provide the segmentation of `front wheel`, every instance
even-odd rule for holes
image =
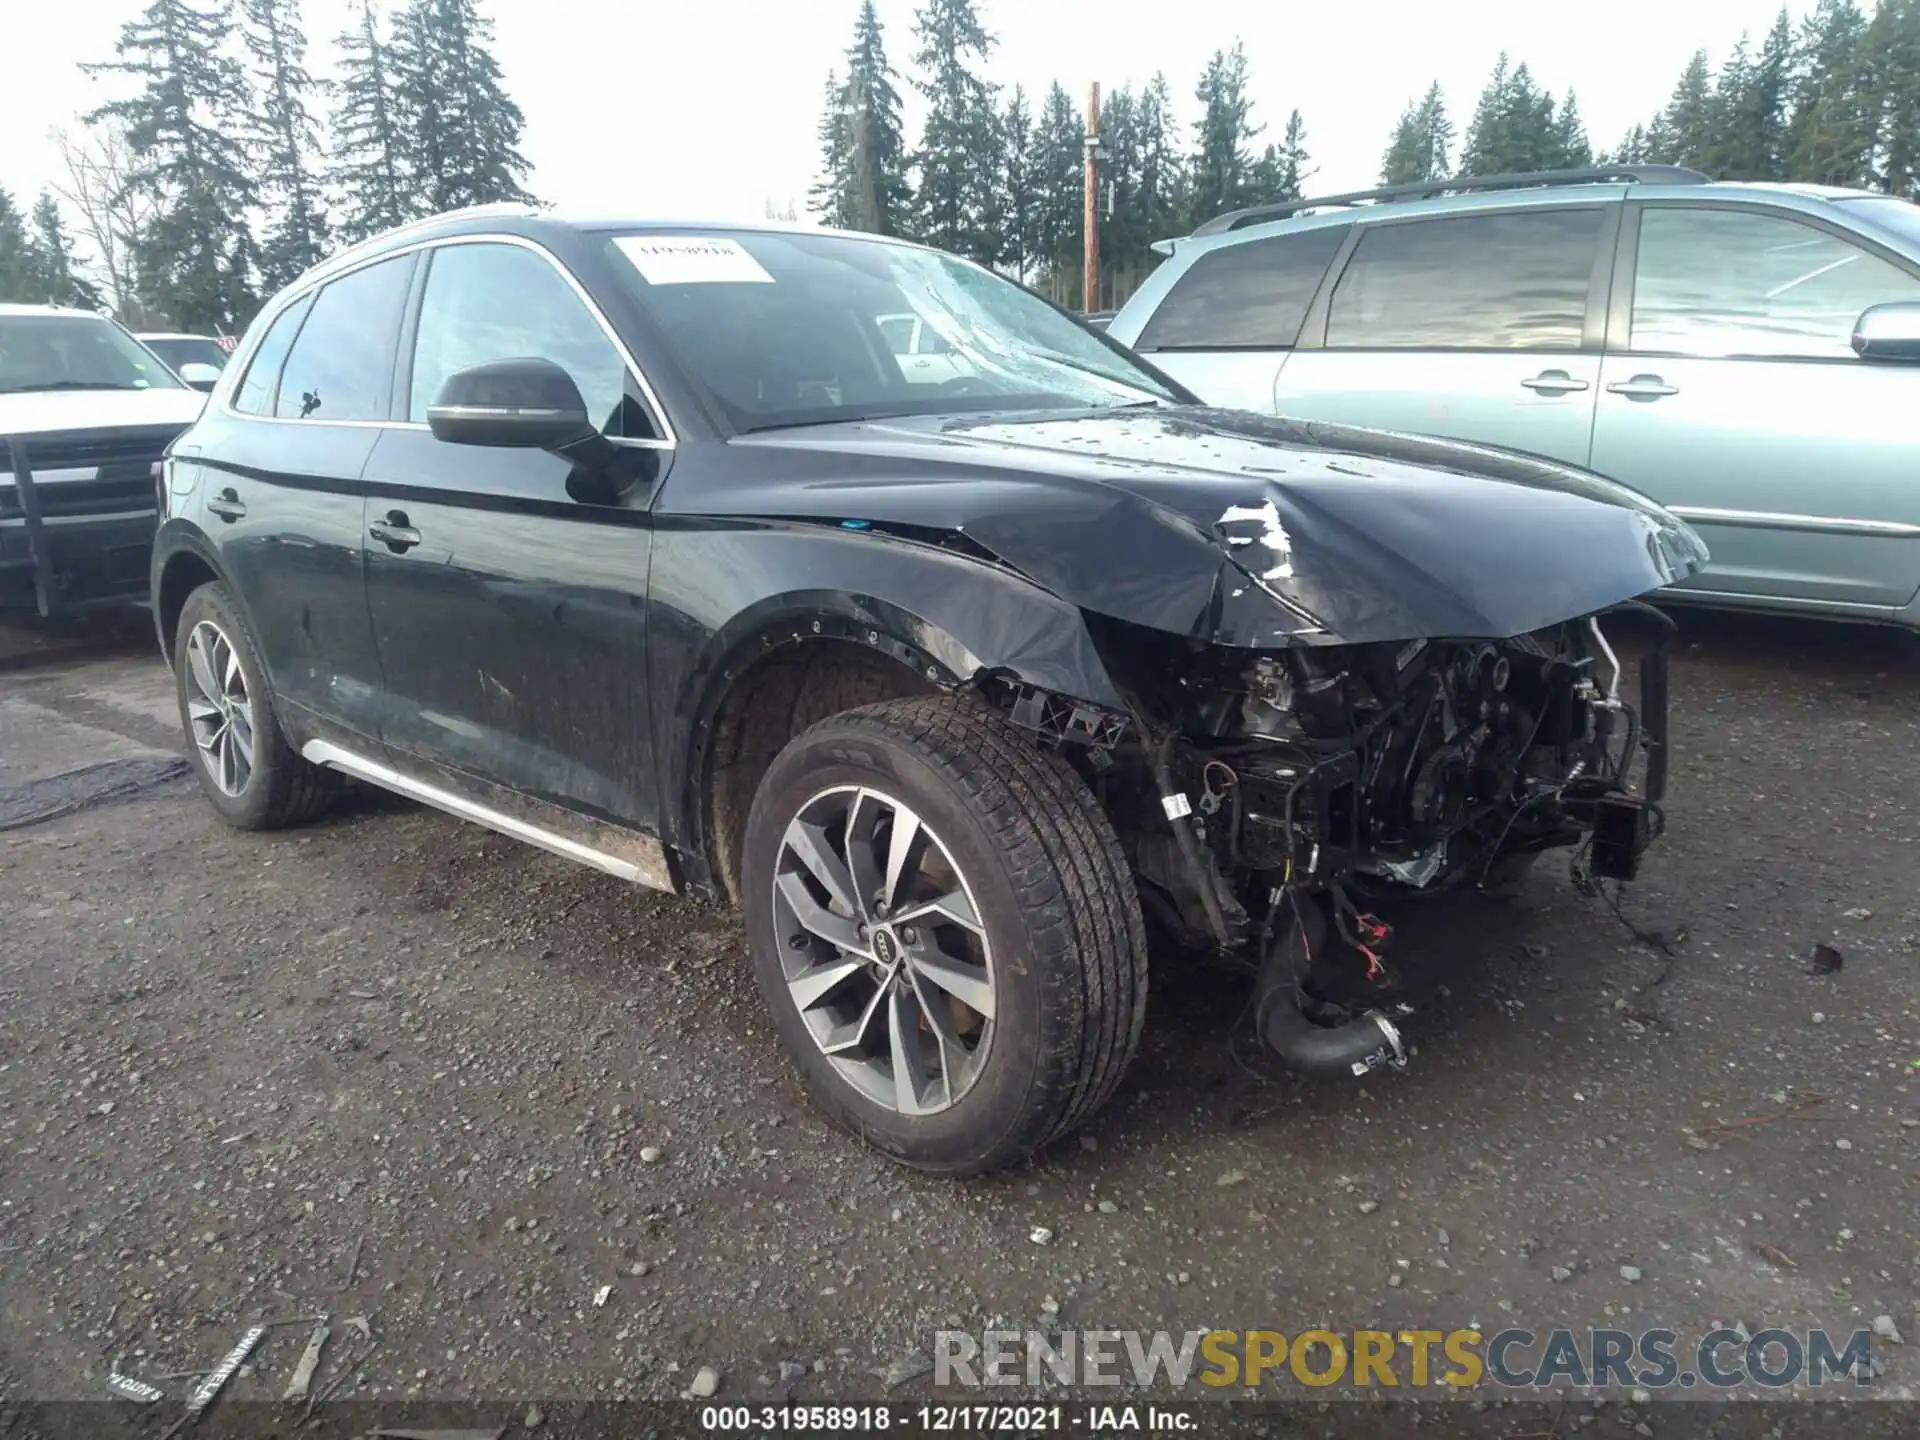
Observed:
[[[974,1174],[1010,1164],[1084,1122],[1109,1097],[1137,1043],[1146,997],[1146,938],[1131,880],[1112,828],[1081,778],[1058,756],[1042,752],[998,715],[967,699],[932,697],[883,703],[833,716],[800,735],[775,759],[761,783],[749,818],[742,861],[745,914],[757,977],[780,1037],[813,1097],[840,1125],[910,1166],[943,1173]]]

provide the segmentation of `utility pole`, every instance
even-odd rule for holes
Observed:
[[[1083,254],[1083,313],[1099,310],[1099,231],[1100,161],[1106,157],[1099,140],[1100,128],[1100,86],[1097,81],[1092,83],[1086,119],[1084,187]]]

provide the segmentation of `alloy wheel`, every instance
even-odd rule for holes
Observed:
[[[187,709],[190,733],[201,754],[206,772],[224,795],[237,798],[247,788],[255,762],[254,706],[232,642],[214,622],[202,621],[194,626],[187,643]]]
[[[992,1042],[995,1004],[993,954],[970,888],[945,844],[908,805],[869,786],[843,786],[821,792],[801,808],[784,832],[775,869],[773,911],[787,989],[811,1035],[842,1076],[875,1103],[908,1117],[935,1114],[956,1104],[980,1077]]]

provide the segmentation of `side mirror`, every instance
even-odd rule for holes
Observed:
[[[1900,301],[1872,306],[1862,313],[1856,323],[1851,340],[1853,351],[1864,360],[1896,362],[1920,362],[1920,301]]]
[[[427,414],[430,433],[443,442],[478,446],[556,449],[595,434],[576,383],[560,366],[541,358],[519,358],[474,366],[449,376]]]
[[[202,362],[190,362],[182,366],[179,371],[180,378],[193,389],[204,392],[210,392],[218,381],[221,372],[219,368]]]

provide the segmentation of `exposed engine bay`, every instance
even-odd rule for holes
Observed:
[[[1301,1069],[1360,1074],[1406,1060],[1392,1016],[1401,987],[1393,952],[1394,930],[1374,909],[1463,887],[1498,889],[1546,850],[1573,851],[1576,879],[1629,881],[1661,825],[1666,756],[1666,618],[1650,605],[1625,603],[1661,623],[1660,641],[1640,664],[1638,709],[1623,699],[1625,675],[1596,615],[1500,641],[1428,639],[1265,652],[1150,644],[1138,631],[1103,646],[1109,657],[1130,654],[1124,685],[1135,714],[1112,749],[1088,734],[1090,773],[1122,837],[1149,917],[1180,942],[1235,957],[1256,972],[1256,1025],[1267,1044]],[[1633,770],[1643,749],[1648,757],[1637,788]]]

